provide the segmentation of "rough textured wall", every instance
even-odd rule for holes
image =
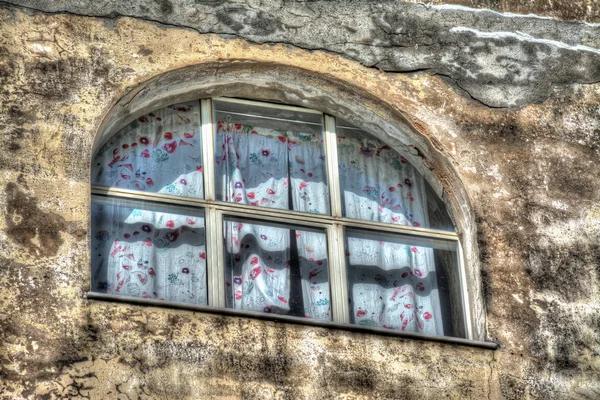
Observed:
[[[256,43],[283,43],[310,50],[323,50],[356,60],[364,65],[392,72],[426,72],[440,77],[482,103],[494,107],[519,107],[532,102],[543,102],[554,90],[562,91],[570,84],[600,82],[600,24],[565,23],[558,25],[550,18],[505,16],[495,12],[389,1],[325,1],[284,3],[280,1],[264,2],[235,2],[227,3],[184,0],[175,5],[168,0],[149,2],[89,2],[30,0],[17,3],[58,13],[64,9],[77,14],[114,19],[124,15],[162,23],[174,27],[183,27],[202,33],[218,33],[243,38]]]
[[[598,398],[600,394],[600,166],[598,162],[600,99],[598,25],[397,2],[189,2],[118,2],[20,1],[21,6],[0,2],[0,207],[0,396],[8,398],[195,398],[213,396],[255,398],[490,398]],[[294,68],[343,83],[352,89],[369,94],[417,121],[425,139],[449,159],[464,183],[475,216],[488,339],[500,342],[497,351],[182,311],[91,301],[82,296],[89,288],[89,163],[94,136],[111,106],[138,84],[167,71],[210,62],[237,63],[246,61]],[[550,15],[594,19],[594,11],[579,15],[586,2],[552,8]]]

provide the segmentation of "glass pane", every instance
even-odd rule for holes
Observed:
[[[140,117],[122,129],[100,148],[92,163],[92,184],[102,186],[199,198],[203,198],[202,154],[199,101],[169,106]]]
[[[453,225],[443,204],[419,172],[399,153],[366,132],[344,121],[337,120],[337,124],[339,171],[343,216],[349,218],[412,226],[454,231]]]
[[[326,233],[321,230],[296,229],[292,227],[262,223],[232,217],[225,220],[224,230],[226,293],[226,307],[242,310],[281,314],[327,321],[331,320]]]
[[[98,292],[179,302],[207,305],[207,289],[204,214],[202,210],[145,202],[93,196],[92,204],[92,290]]]
[[[431,239],[425,239],[403,235],[352,229],[346,229],[346,260],[351,308],[351,321],[356,324],[405,331],[425,333],[431,335],[465,337],[456,242]]]
[[[267,104],[261,105],[223,101],[213,101],[216,125],[216,142],[215,146],[216,158],[216,195],[218,200],[250,205],[322,214],[330,214],[326,164],[323,136],[322,114],[277,108]]]

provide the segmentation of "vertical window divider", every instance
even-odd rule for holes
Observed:
[[[331,297],[333,318],[334,322],[345,323],[349,323],[348,300],[348,289],[346,277],[345,264],[344,230],[342,225],[334,224],[328,228],[327,232],[328,236],[329,248]],[[342,213],[337,146],[336,122],[334,117],[323,113],[324,120],[325,140],[329,192],[330,196],[331,214],[333,217],[342,218]]]
[[[457,243],[457,254],[460,278],[460,282],[461,298],[464,316],[464,324],[466,329],[466,333],[467,339],[472,340],[473,338],[473,334],[471,316],[471,310],[470,306],[468,289],[467,284],[464,253],[463,253],[461,241],[459,240],[455,243]]]
[[[214,162],[215,154],[214,148],[215,138],[214,125],[212,119],[212,103],[211,99],[200,99],[201,119],[202,146],[203,152],[202,157],[204,185],[204,199],[210,201],[214,201],[215,199]]]
[[[205,208],[205,212],[207,267],[208,301],[209,305],[216,307],[225,307],[225,302],[223,261],[222,236],[223,238],[222,217],[221,212],[210,206]],[[213,120],[212,99],[200,99],[201,121],[202,149],[204,188],[204,199],[208,201],[215,201],[214,160],[214,148],[215,136]]]
[[[223,237],[222,220],[222,213],[218,210],[211,207],[206,209],[206,221],[207,273],[208,293],[209,297],[208,302],[210,306],[225,308],[225,291],[224,287],[225,283],[224,274],[222,240],[218,239]]]
[[[350,323],[349,317],[347,273],[345,267],[344,229],[342,225],[335,224],[327,227],[328,250],[328,254],[330,270],[330,296],[332,307],[333,321],[340,323]]]
[[[331,208],[331,215],[334,217],[342,217],[341,196],[339,178],[339,172],[337,148],[337,139],[335,118],[327,114],[323,114],[324,118],[325,138],[325,143],[327,166],[328,180]]]
[[[225,308],[226,306],[225,268],[224,229],[224,222],[223,211],[215,209],[214,212],[214,233],[215,239],[213,243],[215,247],[214,249],[216,257],[216,261],[213,258],[215,271],[213,273],[216,277],[215,285],[217,289],[218,297],[217,307]]]
[[[215,306],[219,303],[218,299],[219,297],[216,282],[218,276],[218,272],[215,268],[216,264],[215,243],[216,243],[214,224],[215,217],[214,215],[216,210],[212,208],[205,208],[205,215],[206,239],[206,268],[208,291],[208,306]]]

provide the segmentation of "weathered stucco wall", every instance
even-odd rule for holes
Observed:
[[[162,1],[112,2],[36,1],[0,2],[0,358],[0,398],[196,398],[212,396],[258,398],[507,398],[600,398],[600,182],[600,83],[600,27],[593,24],[499,14],[494,12],[396,2],[257,2]],[[199,313],[86,300],[84,294],[89,288],[89,165],[93,144],[108,115],[144,101],[148,82],[178,77],[204,83],[213,74],[217,94],[230,89],[237,76],[252,87],[293,104],[319,105],[322,110],[339,114],[368,106],[369,114],[413,130],[415,157],[449,195],[445,200],[473,220],[457,221],[471,254],[470,270],[479,329],[485,338],[502,344],[498,351]],[[581,1],[576,4],[520,2],[510,8],[502,2],[476,3],[502,11],[539,12],[566,19],[596,21],[594,2]],[[366,118],[372,131],[383,127],[375,117]],[[292,96],[287,92],[295,75],[300,83]],[[199,85],[196,93],[209,93],[209,87]]]

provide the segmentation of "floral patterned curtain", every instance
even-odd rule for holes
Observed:
[[[226,266],[227,286],[230,290],[227,301],[229,306],[238,309],[286,314],[295,313],[290,304],[299,301],[301,310],[300,316],[323,320],[331,320],[328,275],[326,234],[322,233],[235,222],[226,222]],[[216,161],[217,177],[217,198],[235,203],[324,214],[329,214],[329,197],[322,135],[282,131],[233,123],[217,122],[217,142],[220,146]],[[300,273],[301,301],[290,296],[292,277],[295,266]]]
[[[92,205],[92,231],[94,235],[92,265],[93,291],[130,296],[207,305],[205,234],[203,215],[198,211],[163,205],[158,206],[145,202],[108,198],[106,199],[95,199]]]
[[[94,239],[93,282],[94,290],[126,295],[205,304],[207,289],[203,216],[196,211],[131,201],[94,200],[92,222]],[[326,234],[267,223],[261,224],[232,219],[225,222],[227,306],[237,309],[295,315],[322,320],[331,320]],[[330,211],[326,164],[321,130],[279,129],[274,123],[257,126],[231,122],[231,118],[216,124],[216,199],[235,203],[328,215]],[[431,248],[387,238],[370,237],[348,229],[346,237],[346,254],[353,323],[433,334],[443,334],[434,256]],[[200,198],[203,194],[199,103],[192,102],[168,107],[141,117],[119,132],[102,147],[94,158],[92,180],[95,185]],[[344,217],[419,227],[429,227],[424,179],[403,157],[386,145],[367,135],[346,135],[339,130],[338,153]]]
[[[219,122],[217,126],[217,143],[222,146],[216,158],[221,198],[231,202],[328,214],[329,208],[325,163],[321,136],[292,132],[284,132],[239,124]],[[296,232],[296,244],[290,241],[289,230],[231,222],[226,225],[228,284],[232,288],[228,304],[233,308],[288,314],[290,310],[290,261],[294,252],[299,251],[304,317],[329,319],[329,291],[326,273],[327,246],[324,234]],[[353,320],[359,324],[435,334],[441,334],[441,325],[434,316],[440,315],[433,252],[429,248],[349,236],[347,242],[349,287],[353,303]],[[387,146],[373,139],[340,137],[338,143],[341,182],[345,217],[413,226],[428,226],[423,178],[404,158]]]
[[[323,320],[331,320],[330,309],[326,237],[325,233],[290,229],[238,222],[226,222],[226,268],[227,286],[230,290],[227,297],[227,306],[238,309],[292,315]],[[301,294],[299,299],[291,295],[291,280],[295,263],[298,268]],[[300,304],[299,309],[290,306],[296,302]]]
[[[191,102],[167,107],[142,116],[122,129],[100,148],[93,160],[92,184],[109,187],[199,198],[203,198],[202,154],[200,128],[200,111],[198,102]]]
[[[386,239],[349,232],[346,236],[346,260],[348,268],[349,294],[352,300],[352,318],[356,324],[432,334],[443,334],[433,249],[403,243],[392,238]],[[357,219],[420,227],[429,227],[424,179],[405,158],[388,146],[363,133],[362,137],[338,137],[338,156],[340,168],[340,181],[345,217]]]
[[[203,215],[192,209],[176,208],[165,205],[155,206],[148,202],[119,200],[114,198],[100,199],[94,198],[92,206],[92,221],[93,249],[92,266],[93,290],[103,292],[131,296],[201,304],[207,304],[205,236]],[[121,130],[102,146],[93,159],[92,184],[108,187],[192,197],[203,198],[203,181],[202,174],[199,102],[191,102],[167,107],[140,117]]]
[[[329,197],[326,166],[322,135],[293,132],[282,132],[277,130],[232,123],[217,122],[217,156],[216,160],[217,180],[217,199],[236,203],[322,214],[329,214]]]

